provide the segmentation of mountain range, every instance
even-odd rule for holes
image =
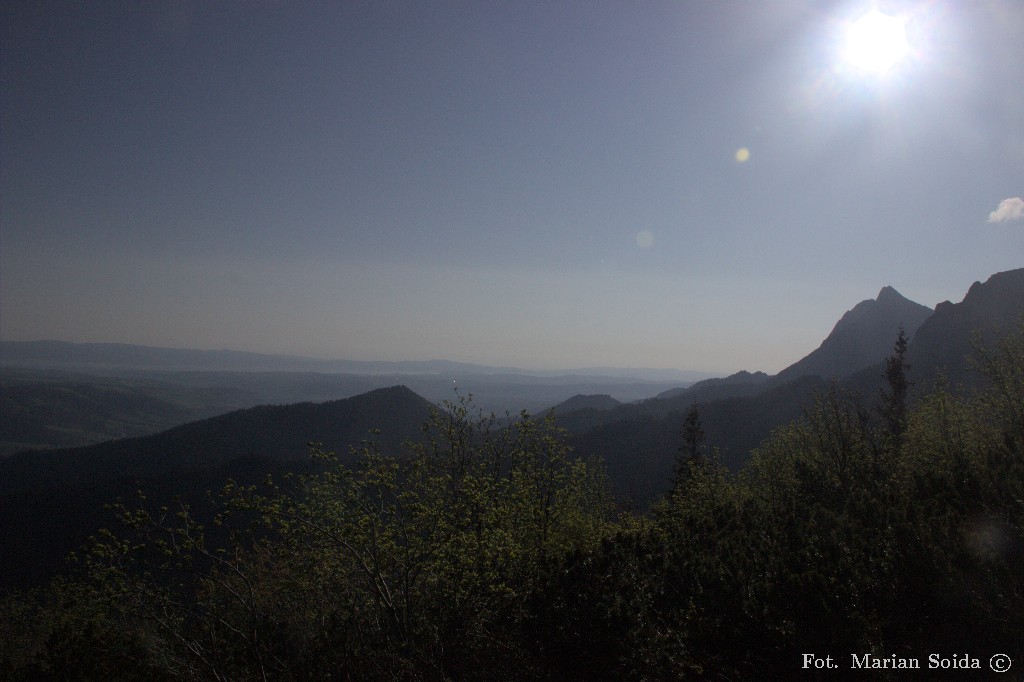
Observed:
[[[622,402],[645,398],[661,391],[691,383],[683,378],[654,380],[648,370],[635,370],[636,376],[625,374],[633,370],[591,369],[598,374],[552,373],[493,373],[476,366],[461,370],[449,362],[447,371],[378,374],[293,371],[287,361],[280,365],[243,363],[251,354],[224,354],[231,361],[215,364],[222,354],[196,350],[195,354],[216,369],[192,369],[189,351],[104,345],[28,342],[0,346],[0,458],[27,449],[48,449],[90,445],[116,438],[148,435],[192,421],[255,405],[329,401],[351,397],[379,388],[403,384],[434,403],[455,399],[457,393],[472,394],[476,405],[487,412],[517,414],[521,409],[536,412],[578,394],[610,394]],[[118,357],[125,357],[125,365],[115,364]]]
[[[655,389],[649,399],[623,402],[603,393],[575,395],[552,408],[578,454],[602,457],[622,505],[644,508],[666,490],[681,440],[683,414],[697,402],[710,447],[716,448],[725,464],[737,470],[772,429],[801,417],[803,409],[834,379],[862,393],[869,404],[883,384],[883,367],[901,327],[910,339],[911,380],[922,390],[939,371],[967,386],[977,378],[968,371],[967,357],[974,334],[991,335],[1024,319],[1024,273],[1024,269],[994,275],[985,283],[974,283],[961,303],[941,303],[933,312],[902,297],[889,286],[844,314],[818,349],[774,376],[748,371],[667,391]],[[343,456],[378,427],[383,452],[401,454],[401,442],[417,438],[433,402],[401,385],[341,400],[252,407],[193,422],[149,436],[111,441],[83,448],[24,453],[0,460],[0,572],[6,585],[36,584],[58,568],[62,556],[111,519],[101,505],[119,497],[130,501],[136,490],[145,489],[153,500],[170,500],[175,494],[198,505],[228,478],[257,482],[269,473],[308,469],[307,442],[318,441]]]
[[[698,404],[709,446],[716,448],[723,462],[735,471],[744,465],[751,451],[775,428],[801,417],[817,392],[827,390],[832,380],[861,395],[870,405],[884,385],[884,360],[891,355],[901,326],[909,341],[907,356],[912,391],[917,395],[926,392],[940,374],[955,389],[968,390],[979,385],[980,375],[970,370],[973,337],[981,333],[989,342],[996,334],[1024,321],[1024,268],[992,275],[985,283],[975,282],[960,303],[941,302],[934,312],[903,297],[891,287],[884,287],[875,299],[863,301],[844,314],[818,349],[775,375],[743,371],[725,378],[704,380],[687,387],[663,392],[652,399],[605,410],[585,409],[559,414],[559,423],[569,431],[576,450],[602,456],[621,498],[643,508],[668,487],[681,438],[684,415],[692,405]]]

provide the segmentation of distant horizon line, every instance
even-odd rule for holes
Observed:
[[[147,351],[187,353],[206,356],[231,355],[243,358],[297,362],[313,365],[320,364],[343,364],[370,369],[375,366],[379,368],[372,373],[388,373],[380,371],[386,368],[400,372],[421,374],[463,370],[491,374],[507,373],[545,375],[586,375],[590,373],[639,378],[635,373],[673,375],[673,379],[697,380],[726,376],[721,372],[673,367],[657,367],[594,365],[579,367],[526,367],[435,358],[424,360],[411,359],[399,360],[363,360],[332,356],[314,356],[295,353],[241,350],[230,348],[209,348],[156,345],[118,341],[72,341],[61,339],[0,339],[0,344],[31,346],[59,345],[85,348],[132,349]],[[0,366],[25,366],[31,363],[24,359],[12,362],[0,355]],[[71,359],[62,364],[74,365],[103,364]]]

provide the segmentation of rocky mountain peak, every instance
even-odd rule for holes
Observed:
[[[920,325],[932,314],[932,310],[908,299],[891,286],[884,286],[876,298],[862,301],[844,314],[818,349],[779,373],[772,381],[777,383],[804,375],[814,375],[826,378],[842,378],[862,369],[882,361],[890,353],[901,326],[908,338],[912,338]]]
[[[905,297],[900,294],[896,289],[891,286],[885,286],[880,290],[878,295],[875,300],[878,303],[886,305],[908,301]]]

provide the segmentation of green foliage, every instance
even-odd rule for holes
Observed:
[[[10,599],[0,607],[0,626],[10,634],[0,650],[0,676],[16,679],[61,678],[74,668],[79,679],[226,679],[457,680],[788,679],[799,669],[801,652],[925,656],[932,651],[1016,651],[1024,628],[1024,422],[1024,323],[1015,333],[977,354],[976,364],[990,379],[989,389],[973,397],[955,396],[940,383],[894,422],[884,403],[875,409],[835,386],[819,394],[802,419],[773,433],[742,472],[733,475],[715,458],[687,462],[686,479],[644,516],[613,516],[603,472],[597,464],[573,457],[551,422],[522,416],[507,423],[473,414],[465,400],[434,413],[421,440],[398,459],[381,454],[369,441],[358,450],[359,466],[344,466],[331,454],[314,449],[322,471],[258,487],[232,485],[224,490],[220,515],[203,529],[188,509],[120,509],[129,532],[100,535],[85,563],[87,577],[55,585],[47,595]]]
[[[1002,336],[991,346],[984,346],[979,339],[975,340],[971,362],[973,369],[985,377],[990,388],[979,396],[978,404],[991,428],[991,432],[999,435],[1008,454],[1020,454],[1024,448],[1024,316],[1018,320],[1015,330]]]
[[[750,465],[736,477],[714,464],[689,467],[686,483],[655,507],[643,532],[614,536],[588,555],[566,559],[549,598],[575,629],[563,623],[547,636],[577,660],[582,651],[600,655],[596,670],[586,670],[588,679],[677,679],[681,678],[780,679],[791,677],[801,651],[919,655],[936,650],[1014,650],[1024,629],[1024,563],[1020,549],[1024,535],[1024,460],[1020,452],[1024,328],[978,356],[980,365],[991,378],[990,390],[969,399],[954,397],[941,385],[905,413],[898,424],[884,417],[877,423],[859,398],[837,388],[821,393],[800,421],[776,431],[760,448]]]
[[[527,674],[533,664],[520,636],[529,606],[553,558],[591,549],[607,534],[613,509],[602,470],[594,464],[572,457],[550,419],[537,422],[525,414],[502,428],[495,417],[471,416],[468,400],[436,412],[424,428],[427,438],[400,460],[380,454],[371,442],[363,443],[356,468],[343,465],[316,446],[312,456],[324,464],[322,473],[289,478],[263,487],[230,485],[222,493],[221,512],[209,529],[199,525],[188,507],[149,509],[145,498],[138,509],[119,508],[126,533],[103,532],[95,541],[85,561],[89,585],[104,617],[146,645],[141,661],[169,675],[189,679],[459,679],[508,678],[514,670]]]

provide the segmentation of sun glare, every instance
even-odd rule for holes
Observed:
[[[846,29],[844,56],[847,63],[865,72],[876,74],[885,73],[895,66],[909,54],[910,48],[907,40],[905,19],[885,14],[874,9],[852,22]]]

